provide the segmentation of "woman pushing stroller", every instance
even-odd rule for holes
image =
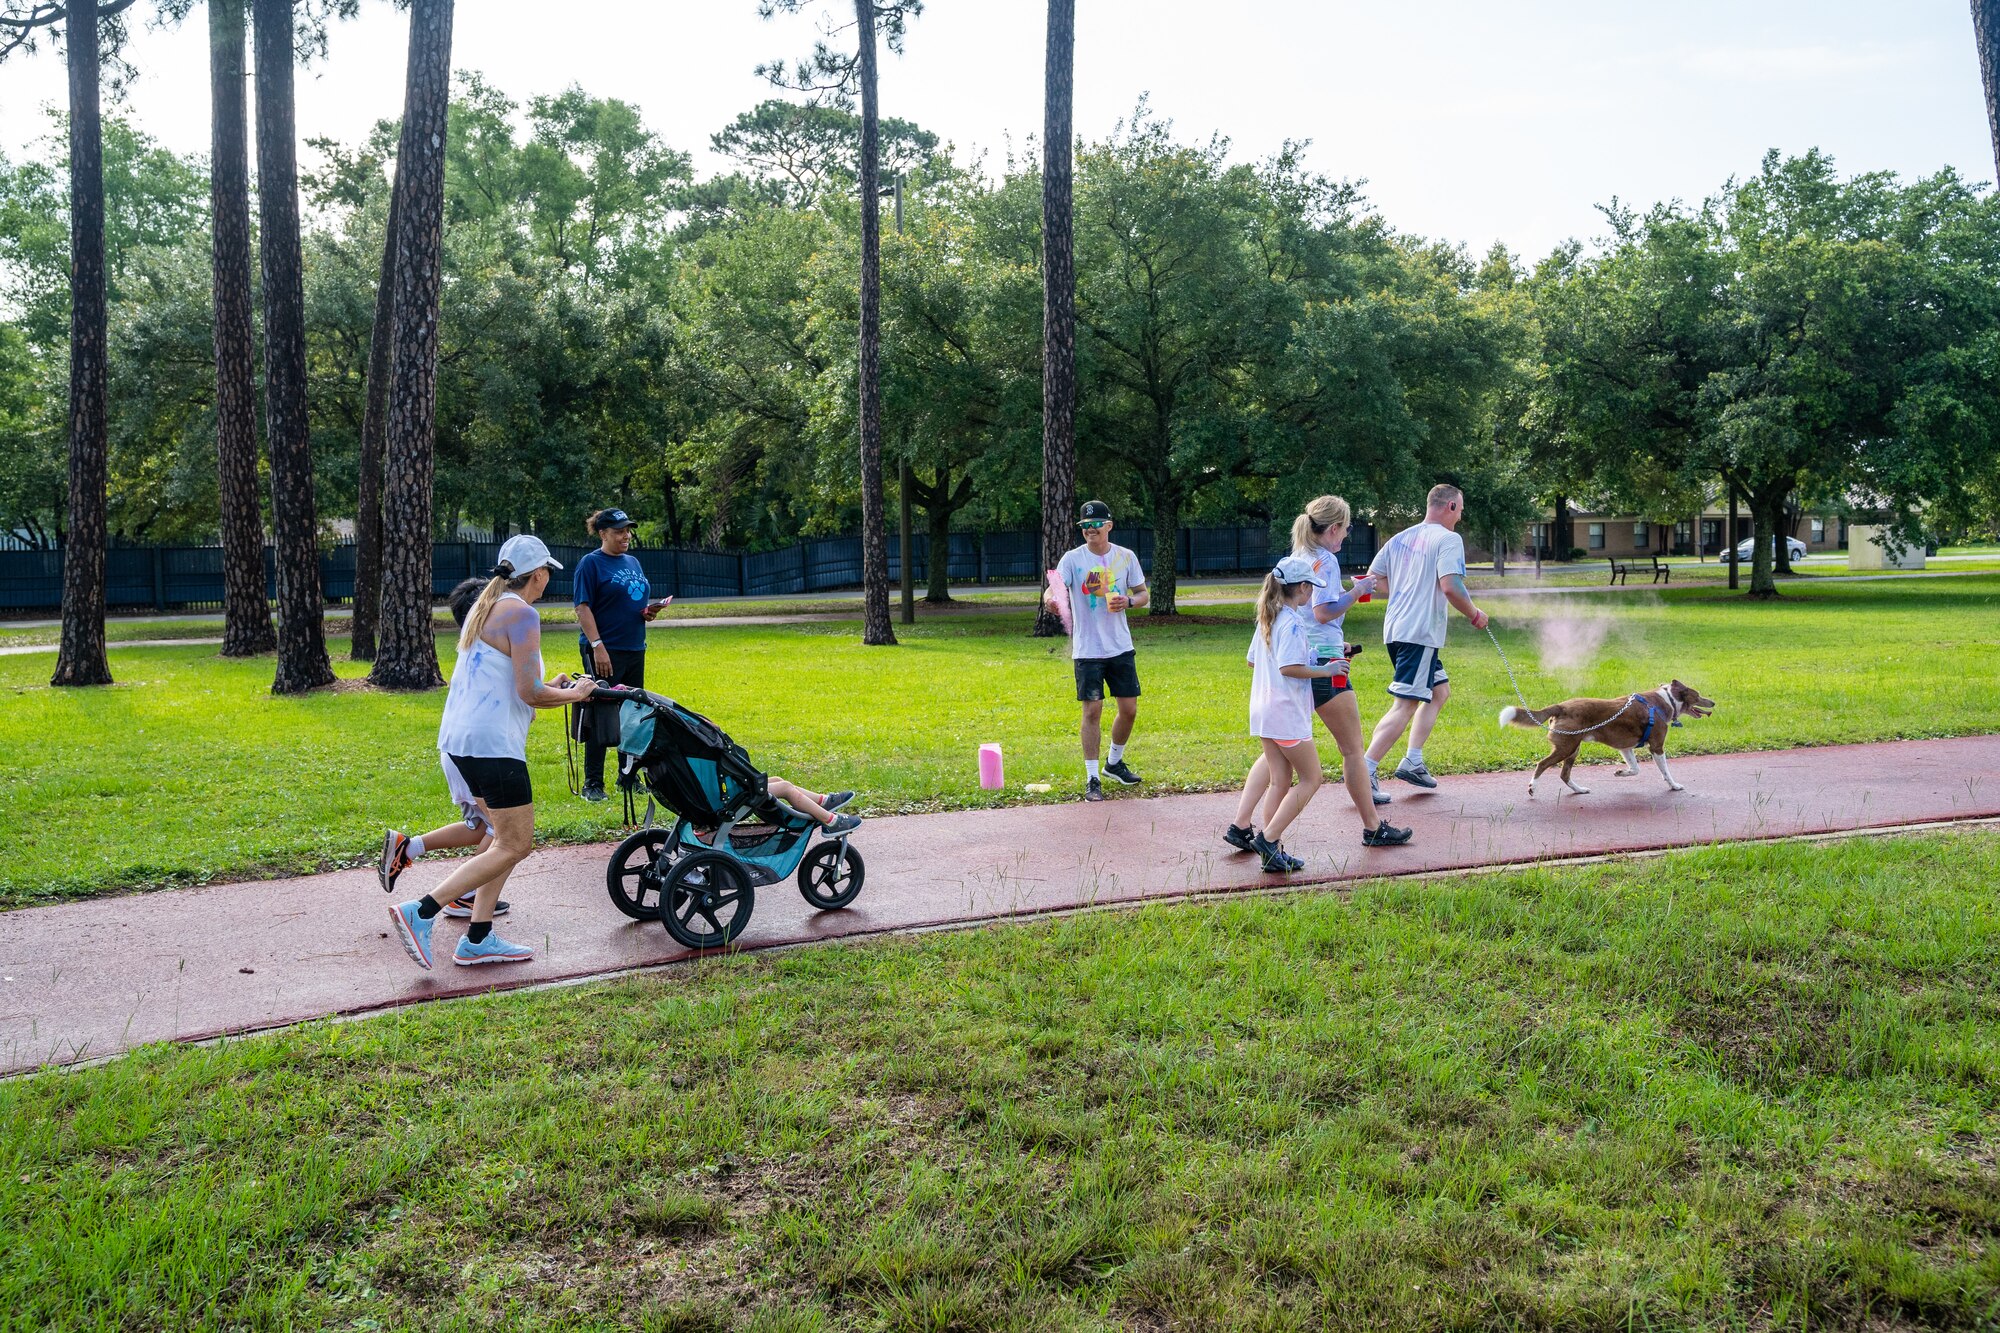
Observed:
[[[492,922],[502,886],[533,847],[533,795],[526,759],[526,736],[535,711],[590,699],[594,685],[565,675],[544,682],[539,615],[532,604],[546,591],[550,570],[562,568],[539,537],[521,533],[503,544],[495,570],[465,616],[438,738],[441,763],[455,799],[471,802],[466,838],[480,835],[473,816],[490,831],[477,855],[465,861],[427,896],[393,904],[389,909],[398,937],[413,960],[426,969],[433,967],[432,930],[436,917],[468,891],[474,893],[468,930],[452,954],[457,965],[528,961],[534,950],[492,934]],[[409,840],[391,831],[383,848],[382,881],[389,889],[408,861]]]

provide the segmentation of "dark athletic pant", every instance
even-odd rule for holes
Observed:
[[[644,688],[644,650],[626,651],[607,649],[611,662],[611,674],[605,683]],[[585,747],[585,785],[603,786],[607,748],[604,744],[587,741]],[[581,653],[584,673],[599,679],[592,649],[583,646]]]

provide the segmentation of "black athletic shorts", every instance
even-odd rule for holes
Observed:
[[[530,776],[526,763],[521,759],[449,755],[472,795],[482,800],[491,811],[531,805],[533,800]]]
[[[1100,701],[1107,695],[1119,699],[1140,697],[1141,689],[1135,663],[1135,652],[1129,651],[1113,657],[1098,659],[1078,658],[1073,662],[1078,702]]]
[[[1310,681],[1312,692],[1314,711],[1333,700],[1338,694],[1352,691],[1351,679],[1349,684],[1335,687],[1329,678],[1312,677]]]
[[[1391,643],[1387,645],[1393,668],[1393,678],[1387,691],[1395,696],[1426,701],[1432,699],[1434,687],[1447,681],[1448,676],[1442,663],[1439,649],[1428,645],[1405,643]]]

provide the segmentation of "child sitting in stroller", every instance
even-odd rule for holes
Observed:
[[[846,836],[861,826],[859,815],[835,813],[854,798],[856,792],[848,790],[819,795],[779,777],[767,776],[766,788],[769,795],[819,823],[828,837]],[[705,842],[713,842],[714,828],[696,828],[696,834]]]

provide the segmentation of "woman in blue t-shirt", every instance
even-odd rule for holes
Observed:
[[[628,554],[634,523],[620,508],[600,510],[589,519],[589,531],[600,538],[600,548],[580,559],[572,582],[584,673],[606,683],[643,687],[647,624],[672,598],[649,600],[649,584],[638,558]],[[584,800],[605,801],[604,773],[606,745],[586,740]]]

